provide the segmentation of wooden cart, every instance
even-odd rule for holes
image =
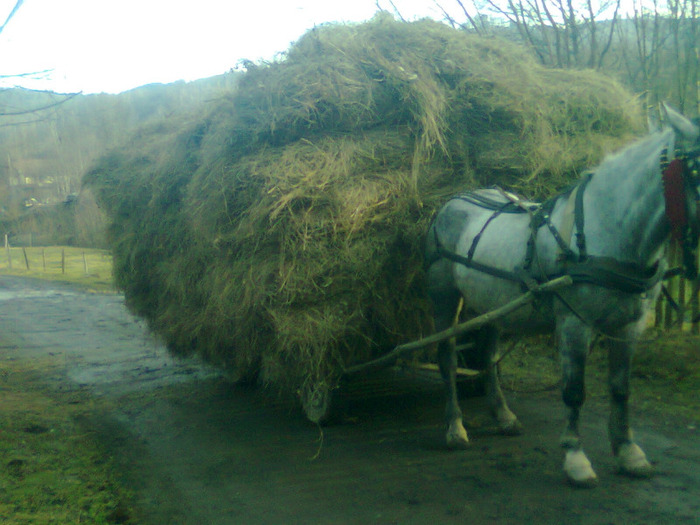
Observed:
[[[454,325],[448,329],[418,340],[400,345],[384,355],[368,362],[346,368],[343,372],[343,376],[351,376],[393,366],[399,359],[433,344],[476,330],[498,319],[507,315],[531,302],[539,295],[555,291],[573,284],[570,276],[563,276],[536,286],[512,301],[496,309],[479,316]],[[327,420],[331,414],[333,393],[337,385],[322,383],[303,388],[300,394],[302,406],[307,418],[314,423],[321,423]],[[458,373],[462,376],[475,378],[482,375],[481,371],[461,368]]]

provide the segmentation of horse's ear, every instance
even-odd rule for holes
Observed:
[[[683,136],[684,139],[693,143],[700,137],[700,128],[691,121],[675,110],[665,102],[661,102],[661,111],[665,122],[667,123]]]

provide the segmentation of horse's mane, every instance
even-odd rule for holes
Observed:
[[[622,173],[623,175],[636,165],[643,164],[645,168],[653,168],[652,164],[658,165],[659,157],[659,152],[665,147],[672,153],[675,140],[675,133],[669,128],[660,131],[652,133],[633,142],[617,152],[607,155],[603,160],[593,171],[595,176],[610,176],[611,174]]]

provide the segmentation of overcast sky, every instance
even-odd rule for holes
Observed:
[[[270,59],[315,25],[333,21],[361,21],[372,17],[377,11],[376,0],[26,0],[0,37],[0,76],[50,70],[41,81],[29,79],[0,79],[0,85],[10,87],[17,85],[60,92],[116,93],[149,83],[203,78],[223,73],[234,67],[240,59]],[[433,0],[392,0],[395,7],[408,19],[425,16],[442,17]],[[0,0],[0,24],[5,20],[17,0]],[[391,10],[390,0],[379,0],[381,6]],[[443,0],[443,4],[457,4],[452,0]]]

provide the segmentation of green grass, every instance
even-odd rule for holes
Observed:
[[[700,422],[700,399],[697,394],[700,389],[700,354],[698,350],[700,343],[700,336],[676,329],[667,332],[659,331],[649,331],[638,349],[634,358],[632,370],[633,380],[646,397],[642,400],[648,405],[652,405],[667,417],[672,418],[677,416],[692,419],[696,424]]]
[[[0,249],[0,274],[24,276],[63,282],[73,284],[92,291],[105,293],[114,291],[114,287],[112,275],[112,257],[108,251],[96,249],[55,246],[46,247],[31,247],[25,248],[17,247]]]
[[[40,375],[47,371],[40,363],[27,364],[4,360],[0,369],[0,477],[0,522],[6,525],[87,523],[94,524],[127,523],[131,513],[129,509],[130,493],[117,480],[110,459],[101,448],[99,442],[79,424],[80,419],[96,409],[89,397],[79,392],[52,393],[41,386]]]

